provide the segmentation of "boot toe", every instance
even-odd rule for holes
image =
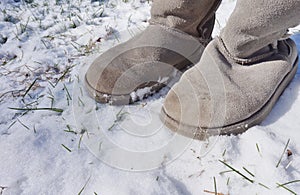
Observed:
[[[163,107],[163,112],[172,120],[177,121],[177,123],[186,126],[196,127],[199,126],[200,111],[199,108],[199,101],[197,98],[197,94],[193,92],[196,90],[194,89],[192,84],[188,78],[186,78],[185,74],[184,74],[178,83],[172,87],[172,88],[169,92],[165,100]]]
[[[97,96],[107,97],[118,96],[123,96],[130,97],[130,93],[136,93],[138,89],[149,87],[148,91],[152,91],[134,100],[134,101],[144,98],[158,90],[169,82],[174,76],[174,71],[185,69],[187,66],[197,62],[203,51],[203,46],[198,40],[191,36],[187,35],[156,25],[150,25],[145,31],[126,42],[119,45],[105,52],[94,61],[86,73],[86,84],[91,95],[97,100],[100,100],[94,94],[98,94]]]

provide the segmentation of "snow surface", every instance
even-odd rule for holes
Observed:
[[[164,128],[157,116],[168,88],[148,99],[131,106],[121,107],[96,104],[87,96],[83,86],[82,77],[89,64],[101,53],[111,47],[129,38],[136,32],[145,28],[150,15],[149,11],[151,2],[132,0],[126,2],[114,0],[106,1],[75,0],[25,1],[1,0],[0,5],[0,116],[0,195],[29,194],[113,194],[210,194],[206,191],[214,192],[214,177],[218,192],[225,194],[291,194],[286,189],[278,188],[276,183],[283,183],[300,179],[300,123],[299,119],[300,97],[300,78],[299,71],[267,119],[259,126],[253,127],[245,133],[237,136],[212,137],[207,141],[198,141],[176,136]],[[217,21],[214,36],[218,34],[235,6],[235,0],[224,0],[217,14]],[[225,161],[256,182],[252,183],[233,172],[223,172],[230,170],[218,160]],[[62,113],[47,110],[31,111],[17,111],[8,108],[51,108],[64,109]],[[294,153],[289,158],[285,152],[281,162],[276,166],[289,139],[288,149]],[[300,183],[295,183],[285,186],[296,192],[300,193]],[[300,34],[293,37],[300,49]],[[255,177],[246,172],[243,167],[250,171]],[[266,184],[267,189],[258,183]],[[298,26],[293,32],[300,31]]]

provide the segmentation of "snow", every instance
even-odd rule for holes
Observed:
[[[147,87],[139,89],[134,92],[133,91],[130,95],[132,99],[133,103],[134,102],[136,101],[144,98],[146,94],[151,94],[151,87]]]
[[[125,2],[116,0],[104,1],[76,0],[27,1],[1,0],[0,5],[0,84],[0,194],[77,194],[83,189],[82,194],[209,194],[203,190],[214,192],[214,177],[218,192],[225,194],[290,194],[287,190],[277,187],[277,184],[300,179],[300,135],[299,106],[300,78],[299,73],[281,97],[272,112],[263,123],[238,136],[228,136],[212,137],[207,141],[191,140],[177,135],[166,129],[160,122],[158,116],[167,88],[150,98],[134,105],[122,107],[96,104],[87,95],[83,85],[83,75],[88,66],[99,54],[118,43],[126,40],[147,26],[151,2],[132,0]],[[214,36],[216,36],[224,26],[235,4],[235,0],[224,0],[217,14],[217,21]],[[218,160],[223,160],[256,182],[251,183],[234,172],[222,172],[230,170]],[[8,108],[49,108],[52,104],[54,108],[64,109],[62,113],[47,110],[31,111],[17,111]],[[290,158],[284,153],[281,163],[276,166],[289,139],[288,149],[293,153]],[[290,190],[300,193],[299,183],[286,185]],[[300,34],[292,36],[300,49]],[[255,177],[246,172],[243,167],[253,173]],[[266,185],[271,189],[264,188],[259,183]],[[300,28],[296,27],[292,32],[297,32]]]

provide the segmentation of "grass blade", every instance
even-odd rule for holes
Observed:
[[[217,192],[217,186],[215,177],[213,177],[214,181],[214,185],[215,195],[219,194]]]
[[[80,137],[78,144],[78,149],[80,149],[82,140],[84,134],[81,134]]]
[[[241,173],[236,169],[229,165],[223,161],[219,160],[220,162],[235,172],[241,176],[248,181],[252,183],[254,183],[254,180],[252,180],[247,177],[243,174]]]
[[[24,95],[22,96],[25,97],[34,85],[36,83],[37,79],[38,78],[36,78],[26,91]]]
[[[220,175],[231,172],[235,172],[232,170],[225,170],[227,171],[223,171],[219,173]]]
[[[72,150],[68,148],[68,147],[63,144],[61,144],[63,148],[65,148],[68,152],[72,152]]]
[[[260,149],[258,143],[256,143],[256,148],[260,156],[262,156],[261,150]]]
[[[300,182],[300,180],[293,180],[295,181],[286,182],[288,183],[281,184],[276,187],[279,187],[284,186],[290,184]]]
[[[226,184],[228,187],[230,180],[230,176],[227,180]]]
[[[261,183],[258,183],[259,185],[265,188],[270,190],[270,188],[265,185]]]
[[[45,110],[52,111],[56,112],[61,113],[65,110],[57,108],[16,108],[8,107],[9,109],[23,111],[36,111]]]
[[[244,170],[253,177],[255,177],[255,175],[249,171],[249,170],[244,167],[243,168]]]
[[[68,130],[64,130],[64,132],[76,134],[74,135],[77,135],[77,132],[71,129],[70,125],[66,125],[67,129]]]
[[[67,97],[70,99],[68,100],[72,100],[72,98],[68,90],[68,89],[65,84],[63,84],[64,86],[65,91],[66,89]]]
[[[295,195],[297,195],[297,193],[291,190],[283,185],[281,185],[277,183],[278,187],[284,188],[286,190]]]
[[[7,129],[8,131],[17,121],[16,120],[12,122]]]
[[[258,152],[260,153],[260,149],[257,143],[256,142],[256,147]]]
[[[88,183],[91,177],[88,178],[88,179],[78,194],[78,195],[82,195],[81,194],[84,190]]]
[[[286,151],[290,141],[290,140],[289,138],[286,144],[282,154],[276,166],[276,168],[278,168]]]
[[[30,128],[23,123],[18,119],[16,120],[24,127],[28,130],[30,130]]]
[[[65,71],[63,73],[59,78],[55,84],[54,86],[56,87],[60,81],[64,79],[65,77],[69,72],[75,65],[73,65],[68,67],[67,67]]]
[[[222,156],[224,157],[226,153],[226,148],[223,152]]]

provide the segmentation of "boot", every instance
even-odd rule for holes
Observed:
[[[152,6],[150,24],[144,31],[128,41],[110,49],[101,55],[92,63],[87,72],[85,78],[86,86],[91,96],[97,101],[102,103],[125,104],[131,103],[147,96],[157,91],[167,84],[174,76],[174,70],[183,70],[189,65],[194,64],[198,62],[205,47],[211,39],[211,34],[213,29],[215,17],[215,11],[220,4],[220,0],[191,0],[187,1],[183,0],[155,0]]]
[[[300,23],[300,0],[289,0],[285,1],[279,0],[238,0],[236,7],[221,35],[214,40],[207,46],[199,63],[184,73],[178,83],[172,87],[165,100],[161,114],[161,119],[170,129],[186,136],[202,140],[211,135],[237,134],[245,131],[249,128],[262,122],[271,110],[281,94],[297,72],[297,49],[293,41],[286,37],[287,29]]]

